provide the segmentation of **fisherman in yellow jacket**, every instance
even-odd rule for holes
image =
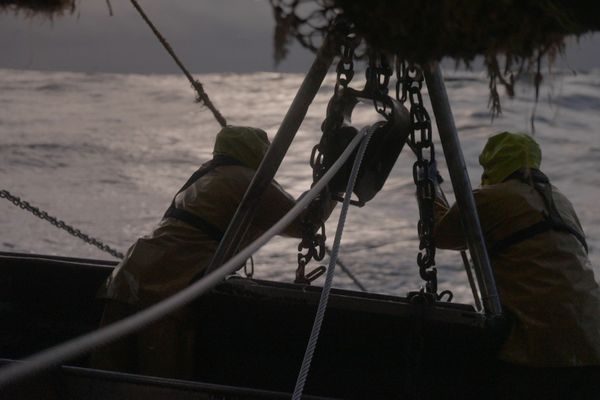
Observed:
[[[548,380],[547,387],[566,386],[557,381],[570,374],[581,380],[594,376],[596,381],[600,380],[600,289],[595,279],[587,253],[588,249],[583,230],[571,203],[548,179],[540,170],[541,151],[534,139],[525,134],[504,132],[490,137],[479,158],[484,170],[481,187],[473,192],[501,301],[506,312],[512,316],[512,325],[508,337],[500,351],[499,358],[506,371],[512,371],[511,385],[545,385],[532,379]],[[448,209],[446,204],[445,212],[437,213],[435,233],[436,246],[445,249],[464,249],[466,245],[456,205]],[[575,395],[582,387],[573,386],[568,398],[580,398]],[[511,387],[504,387],[509,390],[519,390]],[[553,399],[558,393],[550,393]]]
[[[105,325],[130,315],[183,289],[204,272],[217,248],[222,235],[226,229],[270,144],[266,133],[258,128],[226,126],[217,135],[212,159],[195,172],[177,194],[161,221],[151,234],[137,240],[100,290],[100,296],[108,300],[101,323]],[[100,349],[92,355],[92,367],[182,378],[192,378],[194,367],[194,326],[189,308],[184,309],[129,337]],[[273,180],[262,196],[253,222],[248,231],[243,245],[248,244],[267,230],[295,205],[295,200]],[[301,216],[282,233],[287,236],[301,237],[308,216]]]

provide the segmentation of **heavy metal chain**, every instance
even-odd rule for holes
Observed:
[[[418,159],[413,166],[413,178],[417,188],[417,196],[419,211],[418,233],[420,242],[419,247],[420,251],[417,257],[420,276],[426,281],[425,293],[432,295],[433,299],[438,300],[437,291],[437,271],[435,267],[435,244],[433,238],[434,223],[435,179],[437,179],[437,172],[434,147],[432,136],[431,120],[427,111],[424,106],[421,91],[424,79],[421,69],[415,65],[406,66],[403,62],[397,64],[397,76],[398,80],[396,96],[399,101],[410,100],[410,131],[408,143]]]
[[[327,270],[323,265],[306,274],[306,266],[311,260],[320,261],[324,258],[326,251],[325,243],[326,237],[324,218],[330,194],[326,188],[311,205],[306,214],[312,216],[312,221],[304,221],[304,230],[302,239],[298,246],[298,265],[295,282],[299,283],[308,284],[323,274]],[[354,52],[358,39],[352,32],[348,32],[340,42],[340,58],[336,68],[337,76],[334,90],[336,95],[341,88],[347,88],[354,75]],[[313,171],[313,185],[325,174],[326,170],[323,162],[324,158],[321,147],[323,143],[318,143],[312,150],[310,158],[310,165]],[[323,132],[327,132],[334,126],[341,124],[342,113],[328,113],[329,118],[325,119],[322,128]],[[313,224],[315,220],[319,221],[319,228],[315,233]]]
[[[10,201],[15,205],[30,212],[34,215],[49,222],[53,225],[86,242],[87,243],[92,245],[103,251],[108,253],[117,258],[121,259],[125,256],[116,250],[107,245],[102,242],[83,233],[78,229],[71,227],[63,221],[49,215],[47,212],[33,206],[29,203],[12,194],[6,190],[0,190],[0,198],[4,198]]]
[[[336,80],[336,84],[334,89],[334,93],[338,93],[340,85],[341,86],[346,89],[354,76],[354,54],[357,44],[358,39],[354,33],[348,32],[341,41],[340,46],[340,58],[336,70],[337,75]]]
[[[340,46],[340,59],[337,65],[336,71],[337,75],[334,90],[334,95],[339,94],[340,88],[346,89],[354,76],[354,53],[358,40],[356,36],[352,33],[348,33],[341,41]],[[322,144],[321,142],[313,147],[310,158],[310,165],[313,170],[313,184],[319,180],[326,171],[323,161],[324,156],[321,148]],[[325,132],[331,131],[334,127],[338,127],[343,121],[343,116],[340,110],[335,110],[330,113],[328,109],[327,117],[322,124],[322,131]]]
[[[383,54],[374,54],[369,57],[369,66],[367,70],[367,85],[372,85],[373,95],[373,102],[375,110],[380,114],[387,118],[389,118],[386,102],[381,100],[387,96],[390,79],[393,72],[388,62],[387,57]]]
[[[325,255],[325,242],[326,240],[325,227],[323,222],[321,222],[318,232],[314,232],[313,224],[305,220],[304,227],[303,236],[298,246],[298,256],[297,254],[298,267],[296,273],[295,283],[308,284],[322,275],[326,271],[326,267],[320,266],[308,273],[306,271],[306,266],[311,260],[322,261]],[[302,252],[306,250],[306,254]]]

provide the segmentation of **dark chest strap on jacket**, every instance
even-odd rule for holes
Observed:
[[[538,170],[532,169],[527,177],[521,171],[517,171],[506,179],[518,179],[525,183],[532,184],[535,189],[542,197],[545,205],[544,220],[523,229],[519,230],[505,238],[495,242],[487,249],[490,254],[495,254],[511,246],[534,236],[538,234],[552,230],[569,233],[575,237],[582,245],[587,253],[588,247],[585,237],[576,229],[565,222],[556,208],[552,195],[552,190],[549,180],[545,174]]]
[[[221,155],[215,155],[213,159],[203,165],[195,172],[191,176],[174,197],[169,207],[162,218],[174,218],[195,227],[208,235],[213,240],[220,242],[223,236],[223,232],[219,229],[201,217],[186,210],[175,207],[175,200],[176,196],[187,189],[199,179],[219,166],[232,165],[244,165],[240,162],[233,158]]]

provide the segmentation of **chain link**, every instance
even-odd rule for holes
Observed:
[[[308,284],[323,274],[326,270],[324,266],[319,267],[307,274],[306,271],[306,265],[313,259],[320,262],[325,256],[325,248],[326,236],[324,220],[325,214],[325,207],[330,196],[329,192],[326,188],[309,206],[306,213],[312,220],[306,218],[303,222],[303,233],[302,238],[298,246],[298,252],[297,257],[298,265],[295,282],[297,283]],[[323,155],[319,150],[319,145],[316,145],[311,153],[310,164],[313,169],[313,183],[311,187],[317,182],[325,171],[323,164]],[[315,232],[313,219],[320,221],[319,229]]]
[[[406,81],[406,63],[401,60],[401,58],[397,56],[395,61],[396,79],[396,99],[404,104],[406,102],[408,90],[407,91],[408,83],[404,81]]]
[[[6,190],[0,190],[0,198],[4,198],[20,208],[30,212],[34,215],[49,222],[56,227],[64,230],[70,234],[94,246],[103,251],[108,253],[117,258],[121,259],[125,256],[116,250],[107,245],[102,242],[83,233],[78,229],[74,228],[63,221],[49,215],[47,212],[33,206],[29,203],[12,194]]]
[[[295,283],[309,284],[323,274],[326,270],[326,266],[320,266],[306,274],[306,266],[312,260],[321,261],[325,255],[325,249],[326,235],[324,222],[326,211],[331,195],[327,187],[312,203],[306,213],[307,216],[311,216],[312,221],[307,220],[303,221],[304,231],[301,241],[298,246],[298,265]],[[334,96],[339,93],[340,87],[346,89],[354,76],[354,51],[360,40],[349,28],[339,43],[339,50],[340,58],[336,70],[337,75],[334,90]],[[327,139],[325,133],[323,139],[313,147],[310,158],[310,165],[313,171],[313,186],[326,172],[322,147]],[[340,109],[329,113],[322,125],[322,132],[329,132],[342,124],[344,118]],[[320,221],[318,229],[315,233],[314,220]]]
[[[396,88],[396,95],[399,100],[408,99],[410,103],[410,131],[408,143],[418,159],[413,166],[413,179],[417,188],[417,198],[419,209],[418,233],[420,242],[419,247],[420,251],[417,257],[420,276],[426,281],[425,292],[437,297],[437,271],[435,267],[435,244],[433,238],[434,223],[435,179],[437,179],[437,172],[434,147],[432,136],[431,120],[427,111],[424,106],[421,91],[424,79],[421,69],[415,65],[407,66],[402,62],[396,64],[398,82]]]
[[[366,73],[367,83],[368,87],[370,85],[373,92],[373,103],[375,110],[380,114],[387,118],[391,117],[387,113],[387,104],[383,99],[387,97],[390,78],[393,72],[388,62],[387,57],[383,54],[374,54],[369,57],[369,66]]]
[[[350,31],[342,39],[340,45],[340,59],[336,69],[337,75],[334,90],[334,96],[338,95],[340,88],[346,89],[354,76],[354,52],[360,40],[354,33]],[[313,147],[310,158],[310,165],[313,170],[313,185],[327,172],[324,163],[324,155],[322,151],[323,141],[323,139]],[[343,113],[341,109],[339,110],[328,110],[327,116],[323,122],[321,127],[323,132],[329,132],[342,125],[343,119]]]
[[[244,264],[243,268],[245,277],[251,279],[252,279],[254,274],[255,269],[254,266],[254,261],[252,255]]]
[[[341,41],[340,46],[340,58],[336,70],[337,75],[336,80],[336,84],[334,89],[334,93],[337,94],[339,90],[340,84],[343,88],[347,88],[354,76],[354,53],[359,40],[357,36],[352,32],[348,32]]]
[[[320,266],[308,273],[306,271],[306,266],[311,260],[322,261],[325,255],[325,240],[326,242],[325,226],[323,222],[320,225],[319,230],[315,234],[313,226],[310,222],[305,222],[305,228],[302,240],[301,241],[298,246],[298,256],[297,254],[298,267],[296,273],[295,283],[309,284],[323,274],[326,270],[326,266]],[[306,253],[302,252],[306,249]]]

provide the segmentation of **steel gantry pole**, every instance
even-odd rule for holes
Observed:
[[[422,66],[428,91],[440,137],[451,180],[454,190],[463,228],[465,232],[467,243],[474,265],[482,295],[485,311],[490,314],[497,315],[501,314],[502,309],[478,216],[470,182],[452,113],[439,64],[435,62]]]
[[[253,219],[254,215],[263,193],[270,184],[305,116],[309,107],[317,93],[335,57],[334,41],[335,33],[330,33],[325,39],[310,69],[304,79],[275,136],[265,156],[257,170],[221,241],[219,246],[206,272],[207,273],[217,268],[234,255],[243,239]]]

